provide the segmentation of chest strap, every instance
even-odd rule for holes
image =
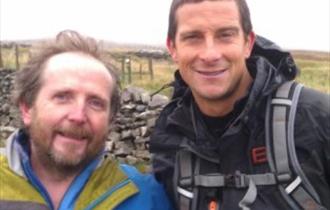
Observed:
[[[193,184],[194,186],[203,187],[225,187],[244,188],[249,187],[249,183],[251,179],[253,181],[255,185],[273,185],[277,183],[275,175],[271,173],[259,174],[253,174],[249,175],[247,174],[243,174],[238,171],[233,175],[231,174],[227,175],[221,174],[216,173],[212,174],[194,175],[193,179],[189,178],[182,178],[180,181],[180,186],[185,187],[191,186]]]

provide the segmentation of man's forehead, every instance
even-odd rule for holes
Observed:
[[[100,61],[86,54],[78,52],[64,52],[66,53],[61,53],[53,56],[49,58],[44,67],[44,76],[48,75],[49,74],[57,74],[62,72],[64,73],[70,71],[76,71],[77,75],[79,73],[98,73],[102,74],[106,77],[112,78],[108,70],[104,64]]]
[[[63,53],[57,54],[49,58],[45,65],[48,67],[54,67],[52,68],[60,67],[64,67],[68,68],[72,66],[93,66],[102,68],[106,68],[105,67],[101,62],[90,56],[86,54],[78,52],[67,52]]]
[[[178,26],[182,27],[182,23],[187,24],[189,27],[201,25],[201,26],[206,27],[212,26],[212,24],[218,25],[220,23],[231,23],[239,21],[240,16],[238,9],[236,5],[233,1],[229,1],[225,0],[227,2],[217,1],[204,1],[203,6],[196,6],[196,4],[189,4],[179,9],[176,15]],[[204,22],[200,22],[200,20],[206,20],[207,24]],[[184,20],[184,22],[181,21]]]

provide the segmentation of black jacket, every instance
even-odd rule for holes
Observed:
[[[164,184],[170,196],[174,201],[173,174],[176,153],[180,150],[187,149],[204,158],[219,163],[219,172],[225,174],[233,174],[238,170],[243,173],[249,174],[264,173],[271,171],[267,163],[256,165],[251,162],[251,150],[256,147],[265,145],[265,131],[264,126],[265,118],[266,98],[276,90],[279,85],[296,77],[298,70],[290,54],[281,50],[271,42],[261,37],[258,37],[251,56],[247,61],[248,69],[254,80],[247,99],[244,103],[244,107],[220,136],[212,135],[205,123],[196,110],[190,90],[181,78],[178,72],[176,72],[175,90],[172,101],[165,107],[156,123],[154,131],[151,137],[150,150],[153,155],[153,168],[159,181]],[[318,193],[323,206],[330,210],[330,99],[329,95],[304,87],[299,99],[295,124],[295,142],[298,159],[304,172]],[[251,209],[261,210],[290,209],[290,208],[280,194],[275,186],[258,186],[258,193],[256,201],[252,204]],[[238,203],[247,191],[229,188],[223,188],[221,192],[221,209],[239,209]]]

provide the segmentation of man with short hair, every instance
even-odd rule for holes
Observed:
[[[265,125],[272,125],[267,116],[268,102],[277,89],[295,78],[298,71],[289,53],[283,51],[270,41],[255,35],[253,31],[248,7],[245,0],[173,0],[170,11],[167,44],[168,50],[179,69],[175,74],[175,78],[173,100],[164,108],[157,122],[151,138],[150,149],[153,154],[153,167],[157,178],[164,183],[168,193],[178,209],[202,210],[207,209],[254,209],[259,210],[270,209],[330,209],[330,114],[329,95],[307,88],[302,88],[298,102],[294,125],[294,150],[298,155],[279,149],[272,154],[269,149],[278,148],[278,143],[273,144],[269,141],[270,146],[266,146],[268,135],[287,135],[285,131],[269,133]],[[272,104],[281,103],[280,112],[292,103],[280,97]],[[298,156],[299,163],[287,164],[289,158]],[[274,114],[274,129],[284,123],[276,121],[278,115]],[[303,169],[297,174],[292,172],[294,168]],[[293,88],[300,85],[293,82]],[[275,159],[275,166],[269,161]],[[281,173],[282,165],[285,170]],[[304,191],[308,188],[315,190]]]
[[[133,167],[126,165],[120,165],[105,152],[105,143],[111,122],[113,122],[120,103],[118,81],[114,68],[108,61],[94,39],[85,37],[74,31],[63,31],[57,35],[56,40],[46,44],[35,56],[30,59],[23,69],[17,72],[15,83],[14,100],[20,111],[24,126],[9,137],[6,147],[6,155],[1,155],[0,164],[0,209],[23,209],[27,210],[48,209],[60,210],[105,209],[125,210],[130,209],[171,209],[168,201],[162,188],[151,175],[142,175]]]

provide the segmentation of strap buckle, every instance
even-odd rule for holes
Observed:
[[[193,183],[192,177],[184,177],[179,180],[179,185],[183,187],[191,187]]]
[[[249,185],[249,179],[247,175],[243,174],[242,174],[238,171],[236,171],[235,174],[229,174],[224,176],[225,184],[226,187],[244,188],[248,187]]]

